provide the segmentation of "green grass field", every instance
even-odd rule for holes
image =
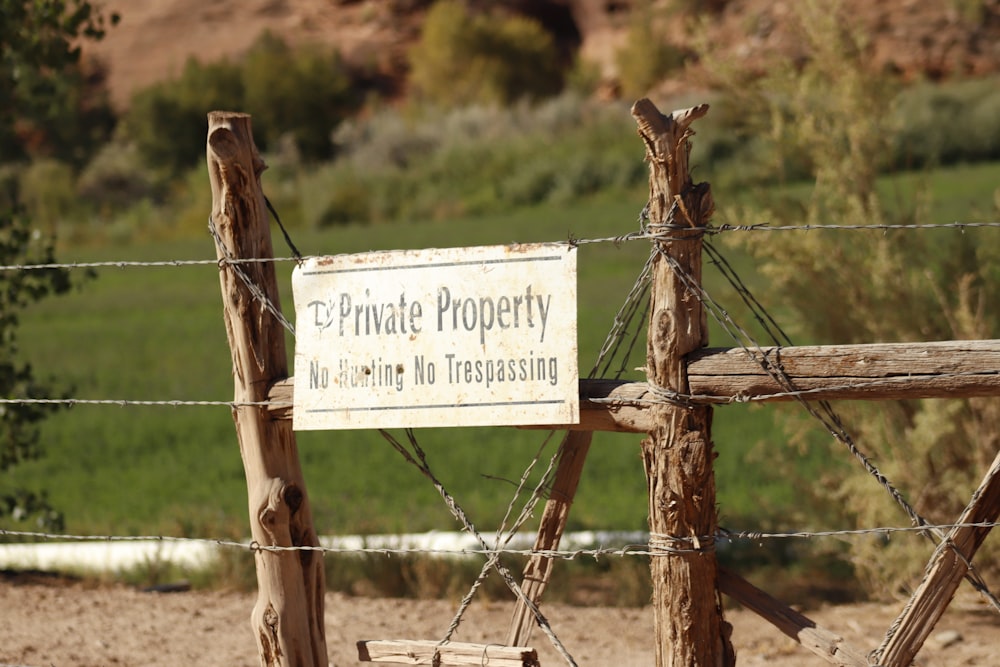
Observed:
[[[119,534],[163,534],[208,537],[241,536],[246,532],[246,493],[240,456],[230,413],[226,407],[128,407],[78,405],[53,415],[41,428],[46,456],[5,473],[0,482],[46,488],[52,503],[65,512],[68,533]],[[216,266],[104,268],[79,291],[36,304],[24,317],[20,344],[40,377],[54,377],[73,397],[85,399],[176,400],[230,400],[233,394],[229,351],[223,324]],[[457,528],[434,488],[374,431],[301,432],[297,441],[320,534],[393,532]],[[304,254],[348,253],[397,248],[448,247],[615,236],[634,230],[644,191],[593,198],[574,206],[543,206],[501,216],[443,222],[339,227],[320,232],[291,231]],[[783,436],[769,407],[727,406],[716,410],[713,434],[719,454],[716,466],[721,523],[735,529],[779,524],[796,509],[796,482],[776,477],[769,460]],[[507,428],[441,429],[417,432],[435,472],[481,530],[491,531],[503,516],[517,480],[543,443],[545,433]],[[571,528],[637,529],[646,527],[646,488],[639,455],[639,435],[597,434],[570,519]],[[650,248],[644,241],[616,246],[611,243],[582,245],[579,251],[579,342],[581,375],[589,370],[617,310],[639,272]],[[958,168],[936,174],[930,186],[910,175],[884,183],[903,203],[928,187],[934,198],[933,218],[937,223],[985,216],[1000,177],[1000,164]],[[208,233],[202,238],[104,248],[63,249],[61,261],[206,259],[215,257]],[[726,244],[719,245],[772,312],[780,313],[780,301],[754,278],[750,259]],[[732,293],[712,268],[706,265],[706,288],[739,319],[743,316]],[[291,314],[290,263],[278,264],[284,311]],[[809,453],[799,461],[803,478],[828,463]],[[288,255],[279,234],[274,234],[277,255]],[[736,194],[715,192],[720,208]],[[732,345],[713,329],[712,345]],[[541,454],[547,461],[558,443],[554,438]],[[639,344],[632,368],[641,364],[645,345]]]

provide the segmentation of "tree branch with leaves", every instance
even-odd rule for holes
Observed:
[[[116,23],[119,18],[114,14],[106,18],[95,5],[84,0],[0,0],[0,123],[0,162],[8,163],[24,159],[29,153],[32,130],[62,113],[73,90],[75,66],[79,63],[82,41],[102,38],[107,22]],[[57,391],[49,382],[39,380],[31,363],[23,359],[18,343],[19,318],[26,308],[45,297],[66,292],[72,285],[69,272],[66,268],[31,268],[55,263],[55,239],[32,226],[21,205],[17,184],[9,179],[0,185],[0,263],[4,268],[0,270],[0,396],[10,402],[0,403],[0,472],[6,472],[17,465],[41,455],[39,423],[57,408],[53,405],[16,401],[50,397]],[[0,490],[0,523],[16,524],[34,520],[33,527],[49,530],[62,528],[62,516],[50,506],[43,491],[6,486]]]

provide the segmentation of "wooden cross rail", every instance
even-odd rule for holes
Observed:
[[[565,528],[593,435],[593,431],[570,431],[561,444],[557,469],[541,519],[534,547],[535,552],[546,552],[558,549]],[[507,644],[513,646],[526,645],[537,622],[526,601],[530,600],[537,605],[550,579],[554,559],[536,554],[530,557],[523,571],[522,586],[525,597],[517,599],[508,631]]]
[[[537,652],[531,648],[493,644],[478,644],[451,642],[443,644],[432,640],[363,640],[356,643],[360,661],[414,665],[450,665],[457,666],[488,665],[492,667],[539,667]]]
[[[782,370],[805,400],[891,400],[929,398],[959,398],[1000,396],[1000,340],[778,347],[767,347],[756,350],[708,348],[687,355],[687,378],[694,403],[716,403],[741,400],[760,402],[790,401],[797,397],[780,385],[760,361]],[[658,400],[652,396],[646,383],[586,379],[580,381],[580,424],[533,426],[524,428],[647,433],[651,429],[650,408]],[[274,384],[268,394],[272,419],[291,419],[293,379],[289,377]]]

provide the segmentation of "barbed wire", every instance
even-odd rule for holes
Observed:
[[[860,379],[803,389],[795,389],[765,393],[721,395],[713,394],[695,394],[670,391],[647,383],[648,396],[595,398],[588,398],[588,402],[598,404],[647,406],[670,404],[696,405],[701,404],[723,405],[773,401],[783,399],[809,399],[817,395],[833,392],[847,391],[906,384],[914,381],[958,379],[976,377],[991,377],[1000,375],[1000,369],[976,371],[959,371],[936,374],[918,374],[867,379]],[[1000,387],[995,393],[1000,396]]]
[[[675,392],[637,381],[635,384],[646,384],[648,394],[631,397],[586,398],[586,402],[598,404],[647,406],[682,403],[686,405],[699,404],[722,405],[772,401],[782,399],[810,398],[825,393],[903,385],[916,381],[943,380],[994,377],[1000,375],[1000,369],[978,370],[892,376],[867,379],[855,379],[802,389],[795,389],[765,393],[721,395],[717,394],[699,394]],[[66,397],[62,398],[1,398],[0,404],[47,405],[91,405],[121,407],[227,407],[231,408],[250,407],[285,408],[294,407],[293,401],[248,401],[165,399],[161,400],[131,399],[94,399]],[[1000,387],[995,394],[1000,395]]]
[[[879,231],[956,229],[960,231],[977,228],[1000,228],[1000,221],[968,222],[955,221],[950,223],[875,224],[838,225],[832,224],[772,225],[766,222],[747,225],[735,225],[725,224],[717,226],[710,226],[705,230],[710,234],[729,232],[772,231]]]
[[[244,407],[291,407],[294,403],[286,401],[246,401],[202,400],[145,400],[121,399],[46,398],[0,398],[0,405],[16,404],[21,405],[61,405],[71,407],[77,405],[95,405],[121,407],[145,407],[149,406],[166,407],[180,407],[199,406],[239,408]]]
[[[0,265],[0,272],[64,269],[129,268],[140,268],[235,265],[261,263],[297,263],[322,256],[316,255],[307,255],[302,257],[182,259],[158,260],[118,260],[16,264]],[[724,224],[717,226],[708,225],[703,231],[707,235],[736,232],[837,231],[866,231],[941,230],[951,229],[961,231],[980,228],[1000,228],[1000,221],[964,222],[956,221],[948,223],[846,225],[829,224],[773,225],[766,222],[743,225]],[[564,246],[572,247],[593,244],[610,243],[618,246],[630,241],[668,241],[674,239],[668,234],[672,230],[682,230],[690,232],[690,227],[666,224],[656,226],[657,232],[644,229],[621,235],[589,238],[576,238],[572,236],[565,240],[538,243],[541,245]]]
[[[117,260],[82,262],[69,262],[57,263],[0,265],[0,271],[19,271],[85,268],[89,269],[100,268],[118,268],[173,267],[211,265],[218,265],[219,259],[202,259],[187,260],[175,259],[173,260],[151,260],[147,261],[135,260]],[[283,261],[283,258],[272,260],[273,261]]]
[[[936,545],[936,549],[943,549],[950,539],[944,532],[930,527],[927,521],[878,467],[870,456],[861,449],[830,402],[824,399],[812,402],[800,395],[794,399],[853,455],[865,470],[890,496],[907,515],[915,526],[924,528],[919,533]],[[706,292],[700,282],[686,272],[674,258],[666,252],[664,246],[657,244],[652,251],[660,255],[691,295],[696,298],[737,345],[760,365],[761,369],[788,392],[797,392],[794,383],[784,369],[769,361],[761,345]],[[792,344],[791,340],[767,311],[757,300],[729,264],[711,244],[705,244],[705,248],[754,315],[765,326],[775,345]],[[966,566],[965,578],[1000,614],[1000,599],[992,593],[976,567],[961,551],[953,548],[954,553]],[[890,640],[899,625],[893,624],[886,636],[886,641]],[[911,598],[908,605],[913,604],[915,598]],[[768,324],[775,326],[773,332]],[[659,393],[670,393],[668,389]]]
[[[512,593],[527,607],[534,617],[538,625],[556,650],[571,667],[578,665],[552,629],[546,617],[540,610],[536,602],[526,594],[507,566],[499,561],[499,554],[491,554],[484,565],[480,574],[463,600],[451,624],[440,643],[446,643],[456,630],[476,591],[490,569],[496,571]],[[432,484],[441,496],[450,512],[462,525],[465,531],[476,539],[484,553],[490,553],[490,546],[470,520],[465,512],[436,476],[430,466],[425,453],[418,442],[413,429],[405,429],[410,451],[390,433],[384,429],[379,429],[379,433],[410,463],[416,467]],[[529,500],[529,505],[539,498],[539,488],[535,492]],[[511,538],[519,526],[515,525],[510,532]],[[498,531],[497,549],[501,543],[501,535]],[[527,520],[528,507],[522,520]],[[512,507],[517,497],[516,493],[511,502]],[[526,475],[521,482],[526,481]]]
[[[867,528],[810,531],[800,530],[781,532],[750,530],[733,531],[722,528],[713,536],[653,536],[645,533],[650,538],[647,544],[632,543],[614,547],[539,550],[532,548],[490,547],[481,543],[479,548],[446,548],[375,546],[365,547],[309,545],[284,546],[274,545],[263,545],[253,541],[156,535],[132,536],[102,535],[85,535],[0,529],[0,537],[22,538],[69,543],[79,542],[98,543],[137,543],[154,542],[199,544],[261,552],[313,551],[334,554],[430,555],[443,556],[541,556],[569,560],[582,556],[598,558],[604,556],[661,556],[685,551],[664,549],[659,542],[666,540],[687,544],[698,542],[704,544],[744,541],[754,543],[772,540],[835,538],[860,538],[875,537],[886,539],[895,534],[918,534],[929,529],[950,530],[959,528],[990,529],[1000,527],[1000,522],[984,522],[931,524],[924,526],[886,526]],[[31,544],[24,542],[0,542],[0,552],[4,547]],[[384,540],[387,536],[373,535],[367,537]]]
[[[0,530],[0,536],[71,541],[106,542],[194,542],[252,551],[320,551],[326,553],[367,553],[391,555],[414,554],[488,556],[484,569],[462,604],[468,603],[481,580],[490,569],[497,570],[514,593],[528,605],[542,629],[571,666],[575,664],[532,601],[526,597],[508,570],[497,559],[502,555],[533,556],[570,560],[581,557],[628,556],[662,557],[711,550],[721,541],[762,541],[772,539],[875,536],[885,539],[893,533],[927,534],[931,530],[942,540],[937,548],[945,548],[942,530],[960,528],[993,529],[998,522],[932,525],[908,511],[917,526],[818,531],[770,532],[721,530],[714,535],[702,537],[649,534],[646,544],[566,550],[510,549],[508,545],[516,527],[502,538],[500,530],[493,546],[488,544],[433,476],[412,436],[410,441],[421,461],[410,460],[430,477],[454,513],[479,542],[479,549],[438,549],[391,547],[272,546],[228,540],[161,536],[87,536]],[[175,267],[209,265],[230,266],[256,299],[294,335],[294,328],[247,274],[239,269],[242,264],[302,261],[302,257],[237,259],[231,256],[223,245],[210,218],[209,228],[224,257],[220,259],[55,263],[0,266],[0,271],[87,268]],[[1000,228],[1000,222],[954,222],[941,224],[862,225],[771,225],[765,223],[708,227],[702,231],[707,235],[734,232],[777,231],[840,231],[957,230],[963,233],[970,228]],[[245,406],[288,406],[292,403],[264,401],[256,402],[172,400],[5,398],[0,403],[134,406],[225,406],[232,409]],[[783,372],[773,378],[788,390],[765,397],[682,397],[651,388],[651,402],[703,399],[715,402],[738,402],[788,396],[803,401],[807,395],[838,388],[847,389],[907,381],[911,378],[882,378],[797,391]],[[621,336],[638,311],[649,282],[649,260],[617,318],[612,332],[602,349],[602,354],[617,351],[622,343]],[[573,247],[587,244],[610,243],[617,245],[634,240],[667,242],[680,227],[664,224],[654,226],[642,225],[639,231],[612,237],[568,240],[541,244]],[[821,416],[812,411],[838,440],[846,440],[850,449],[905,509],[911,508],[866,457],[857,451],[835,412]],[[733,337],[745,349],[759,347],[698,285],[694,283],[687,288],[739,332]],[[993,374],[999,371],[940,374],[938,378]],[[448,631],[446,642],[462,617],[463,605]],[[626,348],[626,357],[638,338],[638,331]],[[744,284],[734,284],[740,294],[748,294]],[[973,573],[972,562],[955,550]],[[526,517],[523,513],[515,524],[520,525]],[[741,334],[749,343],[740,342]]]
[[[258,284],[242,269],[242,265],[238,262],[222,239],[211,214],[208,219],[208,229],[216,245],[221,260],[225,260],[225,264],[229,266],[238,279],[243,283],[247,290],[260,304],[263,309],[272,315],[278,323],[294,336],[296,332],[294,326],[284,315],[279,306],[275,304],[267,294],[262,286]],[[294,245],[288,240],[296,256],[296,261],[301,261],[302,259]],[[268,208],[277,216],[273,209],[268,201]],[[220,262],[220,267],[224,265]]]

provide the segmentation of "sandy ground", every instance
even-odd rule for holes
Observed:
[[[248,621],[255,594],[222,592],[148,593],[120,586],[101,586],[20,576],[0,580],[0,665],[74,667],[117,665],[169,666],[178,665],[259,665],[259,659]],[[330,664],[340,667],[359,664],[355,645],[360,639],[439,639],[449,625],[456,608],[454,602],[360,598],[329,593],[326,600],[326,627]],[[546,605],[543,609],[557,635],[578,665],[631,667],[654,665],[651,609],[592,608]],[[1000,616],[971,597],[956,601],[938,624],[918,658],[919,665],[992,667],[1000,663]],[[733,624],[738,666],[798,666],[830,664],[802,648],[749,611],[729,610],[726,618]],[[901,605],[866,604],[824,607],[806,612],[818,625],[839,634],[865,652],[876,645]],[[502,641],[511,609],[509,603],[476,603],[467,613],[454,640],[481,643]],[[545,636],[537,632],[530,644],[538,650],[541,665],[566,665]]]

